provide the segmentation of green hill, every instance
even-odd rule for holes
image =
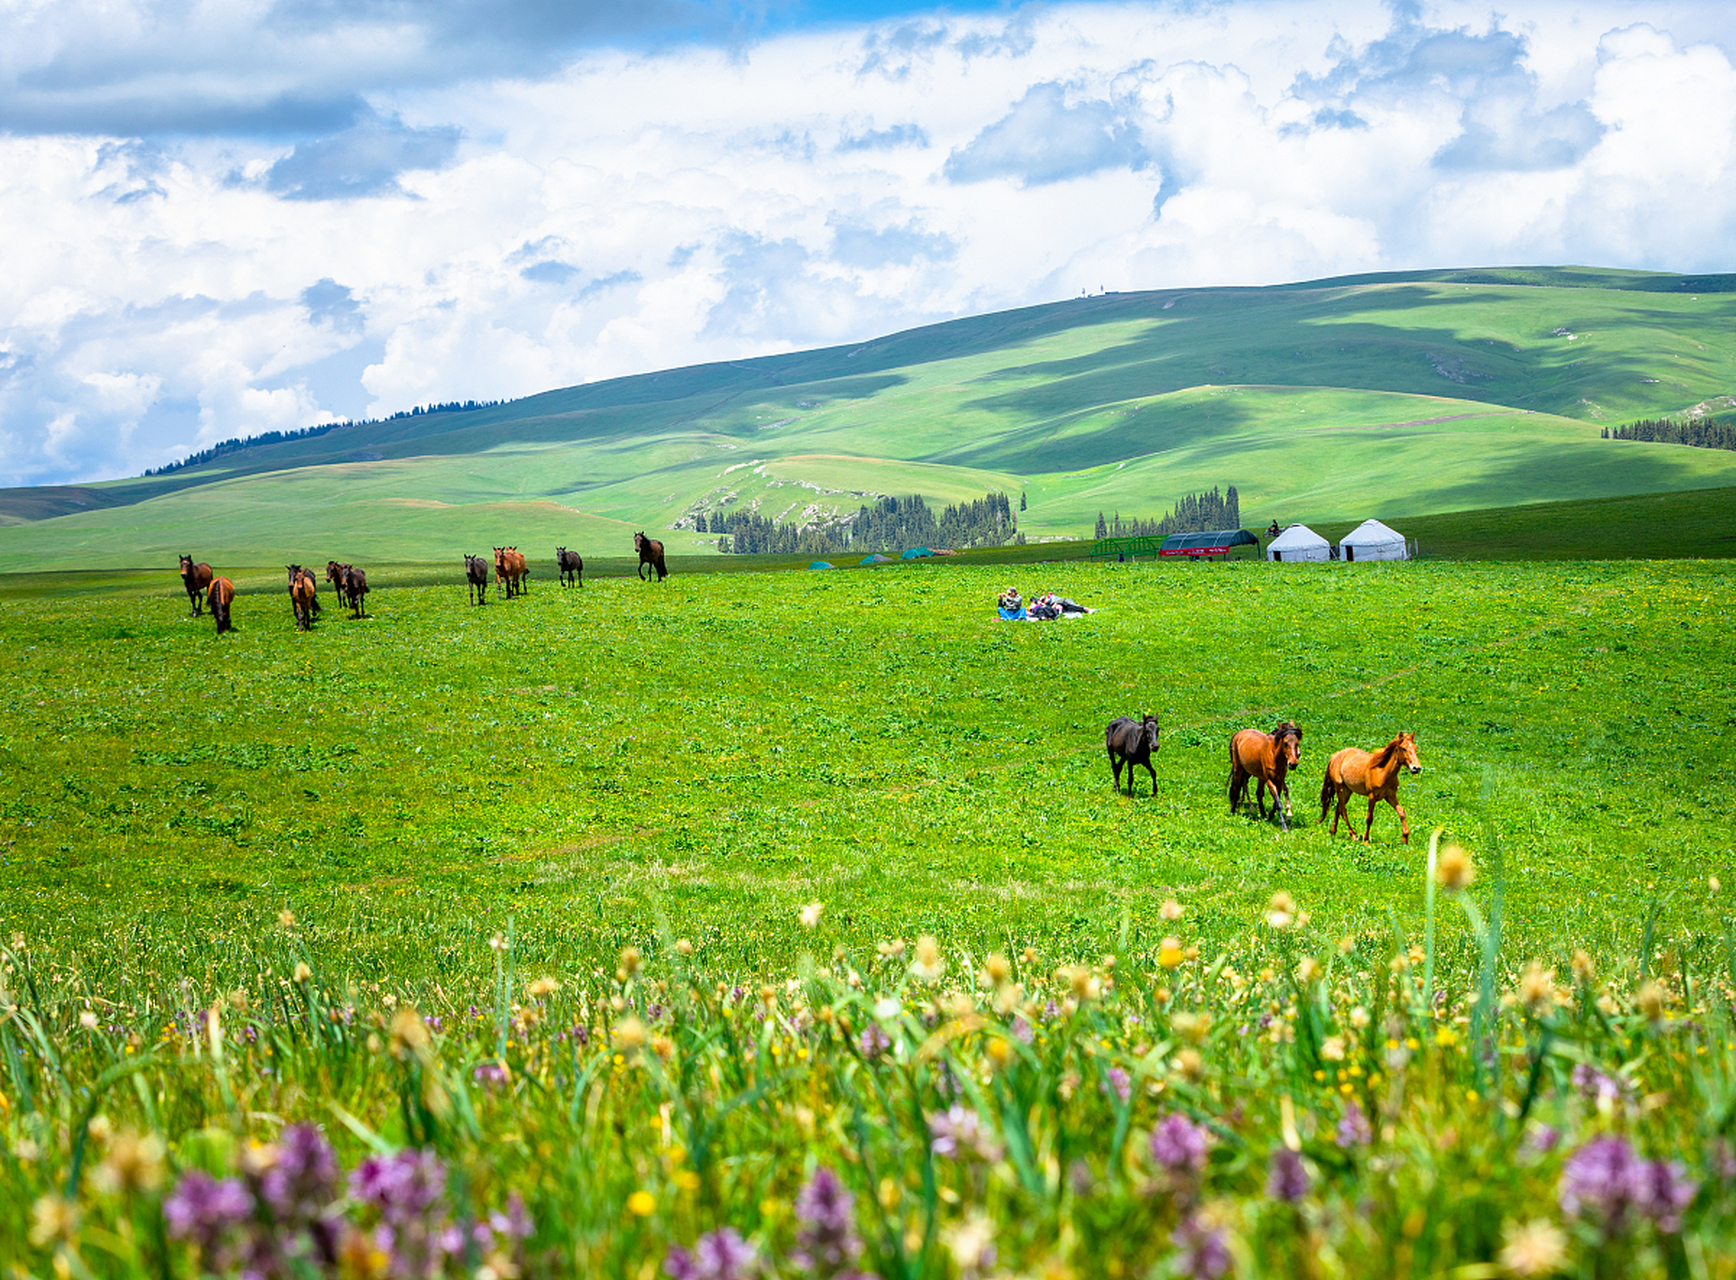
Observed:
[[[696,509],[755,507],[762,515],[795,520],[857,507],[868,495],[915,492],[950,502],[994,488],[1028,493],[1027,537],[1084,536],[1099,510],[1153,516],[1189,490],[1236,484],[1246,522],[1343,520],[1736,485],[1736,453],[1599,438],[1601,428],[1645,416],[1728,409],[1736,392],[1736,275],[1695,277],[1584,269],[1525,268],[1361,276],[1284,286],[1114,294],[953,321],[850,346],[666,371],[559,390],[498,406],[344,426],[315,437],[242,449],[205,464],[142,480],[0,492],[0,570],[153,564],[190,549],[218,564],[328,558],[441,560],[503,542],[573,545],[587,554],[618,554],[635,527],[658,530],[676,553],[705,550],[706,539],[671,528]]]

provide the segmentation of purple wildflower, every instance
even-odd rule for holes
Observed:
[[[757,1252],[732,1228],[725,1227],[701,1236],[690,1251],[680,1246],[672,1246],[665,1259],[664,1270],[671,1280],[747,1280],[758,1272]]]
[[[931,1134],[931,1149],[934,1154],[955,1159],[970,1153],[990,1162],[999,1158],[1000,1148],[983,1125],[978,1112],[955,1102],[945,1113],[933,1113],[928,1117]]]
[[[1640,1160],[1625,1138],[1607,1134],[1584,1144],[1569,1157],[1564,1166],[1559,1193],[1560,1206],[1568,1215],[1585,1217],[1598,1223],[1610,1237],[1627,1230],[1631,1214],[1648,1219],[1661,1230],[1672,1234],[1681,1230],[1683,1213],[1699,1189],[1678,1162]]]
[[[800,1268],[821,1280],[848,1275],[863,1248],[854,1228],[852,1196],[832,1170],[823,1166],[816,1169],[797,1197],[795,1211],[802,1224],[797,1232],[796,1245],[790,1259]]]
[[[277,1162],[262,1175],[259,1186],[260,1194],[278,1221],[307,1221],[317,1218],[338,1196],[338,1165],[330,1144],[317,1127],[311,1124],[297,1124],[283,1131]]]
[[[444,1166],[432,1152],[409,1149],[388,1156],[371,1156],[351,1174],[350,1189],[352,1196],[378,1209],[383,1220],[394,1225],[407,1223],[420,1218],[439,1200],[445,1188],[446,1172]]]
[[[1107,1071],[1101,1085],[1106,1095],[1111,1092],[1124,1104],[1129,1101],[1132,1089],[1131,1077],[1126,1070],[1118,1066],[1112,1066]]]
[[[1266,1191],[1269,1198],[1281,1202],[1293,1204],[1298,1202],[1307,1194],[1310,1184],[1309,1176],[1300,1155],[1286,1148],[1280,1148],[1271,1155]]]
[[[1172,1113],[1159,1122],[1152,1132],[1150,1139],[1151,1156],[1156,1164],[1172,1175],[1198,1176],[1206,1167],[1210,1135],[1204,1126],[1196,1124],[1183,1115]]]
[[[1346,1150],[1369,1145],[1374,1137],[1371,1123],[1357,1102],[1353,1100],[1348,1105],[1336,1128],[1335,1141],[1340,1148]]]
[[[215,1180],[201,1171],[193,1170],[184,1174],[173,1192],[162,1206],[169,1234],[196,1244],[206,1259],[207,1270],[222,1270],[218,1261],[234,1229],[247,1221],[253,1213],[255,1202],[242,1183],[234,1179]]]
[[[888,1035],[878,1024],[870,1023],[860,1034],[857,1041],[858,1050],[863,1058],[870,1061],[876,1060],[890,1048],[892,1043]]]
[[[1561,1131],[1552,1126],[1541,1122],[1534,1122],[1528,1127],[1521,1144],[1521,1151],[1527,1158],[1538,1159],[1554,1150],[1561,1140]]]
[[[1232,1259],[1221,1230],[1204,1226],[1197,1217],[1191,1216],[1182,1221],[1170,1238],[1180,1254],[1180,1274],[1192,1280],[1216,1280],[1231,1271]]]
[[[1033,1044],[1035,1039],[1034,1030],[1031,1024],[1023,1015],[1015,1017],[1009,1025],[1009,1031],[1013,1038],[1028,1046]]]
[[[1576,1065],[1571,1075],[1571,1082],[1587,1101],[1599,1104],[1618,1102],[1627,1093],[1629,1086],[1619,1078],[1611,1076],[1586,1063]]]
[[[1660,1161],[1647,1162],[1643,1167],[1640,1183],[1640,1193],[1636,1198],[1640,1211],[1662,1231],[1672,1234],[1680,1233],[1683,1225],[1682,1215],[1694,1198],[1698,1189],[1697,1183],[1687,1177],[1684,1167],[1678,1162]]]
[[[507,1082],[507,1073],[504,1067],[496,1062],[485,1062],[477,1065],[473,1071],[473,1081],[491,1090]]]

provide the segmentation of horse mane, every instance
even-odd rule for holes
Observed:
[[[1400,747],[1405,734],[1401,732],[1397,735],[1387,744],[1371,755],[1370,766],[1375,767],[1383,766],[1388,763]]]
[[[1279,723],[1271,735],[1275,741],[1280,741],[1287,735],[1295,737],[1299,743],[1302,736],[1302,729],[1293,722],[1284,721]]]

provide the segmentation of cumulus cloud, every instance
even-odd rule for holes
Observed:
[[[11,12],[0,66],[0,414],[0,484],[132,474],[223,438],[442,400],[510,396],[631,372],[863,339],[921,323],[1096,290],[1261,283],[1384,268],[1551,260],[1711,272],[1736,262],[1736,14],[1700,0],[1538,0],[1495,21],[1468,0],[1391,6],[1372,0],[1049,6],[851,25],[845,8],[825,5],[817,27],[744,6],[672,5],[648,28],[623,5],[512,8],[495,29],[470,0],[412,8],[381,0],[217,7],[177,29],[171,0],[70,0]]]
[[[978,182],[994,178],[1012,178],[1027,186],[1059,182],[1111,167],[1141,168],[1148,160],[1137,127],[1107,101],[1086,99],[1069,102],[1066,88],[1057,82],[1033,84],[1005,117],[986,127],[969,144],[952,152],[943,170],[952,182]]]
[[[408,127],[395,115],[382,115],[370,110],[344,130],[299,145],[264,172],[264,186],[275,195],[290,200],[333,200],[403,193],[398,178],[407,170],[443,168],[452,158],[460,141],[460,131],[452,126]]]

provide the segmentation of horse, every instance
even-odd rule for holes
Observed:
[[[368,590],[365,571],[347,564],[341,566],[340,585],[340,593],[348,602],[352,610],[352,618],[365,618],[365,596]]]
[[[510,576],[512,595],[527,594],[529,573],[527,559],[513,546],[508,546],[505,550],[507,568]]]
[[[233,629],[231,619],[231,605],[236,591],[231,581],[225,577],[218,577],[212,581],[208,590],[208,600],[216,626],[216,631],[220,635]]]
[[[465,554],[465,561],[470,603],[474,605],[486,604],[486,593],[488,582],[488,562],[482,558]]]
[[[557,547],[557,565],[563,586],[573,584],[576,576],[576,585],[582,587],[583,560],[581,556],[568,550],[565,546]]]
[[[213,571],[208,563],[194,563],[189,555],[180,555],[180,573],[195,617],[200,616],[204,599],[213,580]]]
[[[1153,796],[1157,794],[1156,775],[1150,759],[1158,751],[1160,728],[1158,716],[1143,713],[1139,721],[1123,716],[1109,723],[1106,729],[1106,747],[1114,778],[1115,789],[1119,790],[1121,768],[1126,764],[1128,779],[1127,787],[1130,798],[1134,792],[1134,766],[1143,765],[1151,775]]]
[[[1230,813],[1234,814],[1242,800],[1250,777],[1256,779],[1256,798],[1261,819],[1266,817],[1264,797],[1267,787],[1271,789],[1282,830],[1287,831],[1291,810],[1287,776],[1288,770],[1299,765],[1302,730],[1295,723],[1286,721],[1279,724],[1271,735],[1252,729],[1245,729],[1233,735],[1230,745],[1231,772],[1229,782]]]
[[[304,631],[311,630],[315,615],[320,608],[317,597],[317,585],[312,572],[299,565],[288,565],[289,592],[297,628]]]
[[[1347,803],[1352,794],[1368,796],[1368,808],[1363,841],[1368,842],[1377,800],[1384,800],[1394,808],[1401,822],[1401,843],[1408,843],[1408,823],[1405,809],[1397,802],[1397,791],[1402,767],[1414,775],[1421,772],[1412,732],[1402,732],[1375,753],[1349,747],[1333,754],[1327,765],[1321,795],[1321,822],[1325,823],[1329,806],[1336,795],[1337,806],[1332,815],[1331,835],[1335,836],[1340,817],[1345,818],[1350,834],[1354,839],[1354,825],[1347,813]]]
[[[334,560],[329,560],[326,569],[326,581],[340,597],[346,595],[343,583],[343,571],[345,567]]]
[[[645,566],[650,565],[655,573],[655,580],[661,582],[668,574],[665,559],[665,549],[662,541],[649,538],[644,532],[637,532],[634,536],[635,549],[639,557],[638,575],[643,582],[649,580],[645,574]]]
[[[494,563],[498,595],[503,593],[505,599],[510,599],[519,594],[523,559],[512,547],[496,547]]]

